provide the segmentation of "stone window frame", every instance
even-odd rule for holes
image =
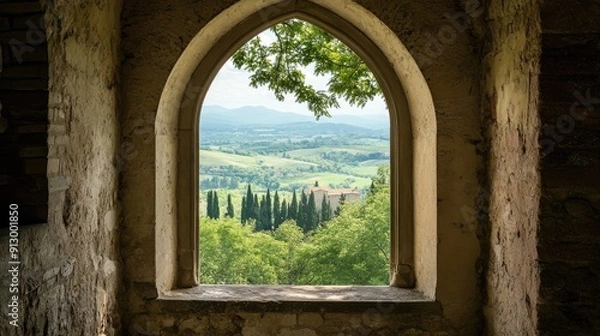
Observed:
[[[288,19],[297,18],[323,28],[351,47],[369,66],[377,78],[386,99],[390,114],[391,137],[390,142],[391,164],[390,170],[391,190],[391,242],[390,287],[413,288],[421,292],[426,298],[434,299],[437,279],[436,134],[435,114],[431,94],[415,61],[393,32],[369,12],[358,5],[340,0],[327,1],[311,0],[282,1],[272,0],[259,4],[249,0],[242,0],[212,19],[191,42],[178,61],[168,79],[159,104],[156,123],[156,238],[157,286],[159,293],[167,293],[176,288],[198,287],[199,251],[199,224],[198,220],[199,119],[202,102],[215,76],[231,55],[250,39],[268,27]]]

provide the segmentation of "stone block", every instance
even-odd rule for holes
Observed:
[[[66,190],[69,188],[70,183],[70,179],[67,178],[63,176],[53,176],[55,177],[50,177],[48,180],[48,188],[50,193],[54,192]]]
[[[295,314],[270,313],[268,313],[264,315],[260,322],[261,325],[269,325],[286,327],[287,326],[295,326],[297,322],[297,315]]]
[[[60,167],[60,159],[56,158],[49,158],[48,161],[47,170],[47,174],[50,175],[54,175],[58,174]]]
[[[300,313],[298,316],[298,322],[300,326],[314,328],[322,325],[323,323],[323,317],[318,313]]]

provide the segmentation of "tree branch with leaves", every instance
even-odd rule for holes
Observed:
[[[269,44],[263,42],[259,34],[238,50],[232,57],[234,67],[250,72],[250,85],[255,88],[265,86],[274,93],[276,99],[280,101],[285,100],[286,95],[292,95],[297,103],[306,104],[308,108],[318,119],[323,116],[330,117],[329,109],[340,108],[340,100],[345,100],[352,106],[363,107],[382,93],[375,77],[363,60],[350,48],[341,41],[322,29],[304,21],[292,19],[269,28],[276,40]],[[326,90],[316,88],[306,80],[305,69],[311,65],[316,76],[330,76]]]

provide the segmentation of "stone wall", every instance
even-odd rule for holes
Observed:
[[[488,212],[483,215],[489,217],[489,227],[486,235],[489,239],[487,282],[486,323],[488,332],[492,335],[536,335],[538,292],[539,281],[536,244],[538,220],[539,184],[538,159],[538,77],[540,21],[537,0],[523,1],[490,1],[487,16],[489,23],[484,63],[485,70],[484,87],[485,91],[483,117],[488,136],[489,155],[487,169],[489,192],[484,192],[482,198],[489,203]]]
[[[44,123],[48,122],[48,164],[35,169],[48,177],[48,225],[20,229],[19,244],[20,255],[19,293],[20,315],[17,329],[7,322],[8,283],[12,280],[4,270],[0,277],[3,289],[0,293],[1,313],[0,335],[112,335],[120,328],[120,317],[117,307],[117,295],[120,266],[117,235],[119,211],[117,195],[117,161],[115,155],[119,140],[117,107],[119,27],[120,3],[116,1],[85,1],[58,0],[41,3],[44,8],[48,46],[49,68],[32,67],[22,75],[44,77],[47,71],[49,79],[48,95],[41,91],[39,99],[29,99],[26,103],[48,106],[48,119],[39,118],[40,132],[23,135],[25,141],[37,141],[39,136],[46,140]],[[8,238],[3,235],[0,239],[0,264],[8,266]],[[46,53],[46,44],[40,44],[28,57]],[[10,82],[10,88],[20,87],[30,81],[24,80]],[[14,8],[34,6],[29,2],[19,2]]]
[[[3,160],[0,164],[0,203],[3,208],[12,203],[18,204],[22,213],[20,220],[21,225],[46,223],[48,211],[48,181],[46,176],[47,156],[48,152],[47,141],[48,115],[48,56],[42,8],[39,2],[0,1],[0,47],[1,51],[0,70],[0,156]],[[1,223],[3,228],[8,223]]]
[[[464,335],[479,335],[483,324],[481,286],[480,244],[478,238],[479,220],[470,215],[476,207],[481,185],[478,175],[483,169],[483,158],[478,152],[482,139],[480,119],[480,58],[471,20],[480,21],[484,6],[475,0],[463,7],[452,1],[438,0],[425,3],[410,1],[391,2],[371,1],[357,1],[387,24],[400,38],[419,62],[432,93],[437,111],[438,133],[438,283],[436,296],[443,308],[443,315],[434,317],[443,322],[440,328],[428,326],[426,313],[420,318],[399,313],[384,315],[382,325],[395,333],[412,329],[425,335],[443,330]],[[123,214],[122,254],[126,255],[124,271],[127,311],[124,319],[131,322],[126,328],[131,334],[142,334],[149,330],[175,333],[184,329],[181,324],[189,318],[189,313],[173,305],[164,308],[156,298],[156,272],[156,255],[162,252],[155,249],[155,164],[154,121],[159,100],[167,78],[177,59],[189,42],[205,24],[236,1],[206,1],[176,0],[168,2],[133,0],[124,3],[122,19],[123,35],[123,53],[122,74],[123,94],[122,143],[121,148],[123,168],[121,191]],[[247,312],[230,310],[227,314],[209,314],[199,310],[198,332],[212,328],[236,328]],[[290,334],[299,334],[304,327],[295,312],[290,312],[292,322],[281,322],[267,312],[260,327],[272,334],[287,329]],[[362,312],[338,315],[340,320],[361,320]],[[411,318],[416,324],[403,326],[396,324]],[[361,333],[378,332],[378,327],[365,328]],[[314,327],[313,331],[323,334],[335,334]]]
[[[540,335],[600,335],[600,286],[600,182],[600,63],[600,27],[597,22],[600,15],[600,3],[591,1],[586,2],[553,1],[544,3],[542,10],[542,51],[540,84],[542,102],[540,112],[543,126],[540,136],[542,192],[538,249],[540,261],[541,277],[539,316]]]
[[[440,314],[411,313],[401,314],[365,314],[342,312],[335,313],[317,312],[305,312],[301,313],[293,312],[278,313],[250,312],[241,310],[222,313],[214,313],[210,314],[201,312],[170,314],[148,314],[138,315],[130,326],[128,332],[132,335],[233,335],[256,336],[269,335],[292,336],[343,335],[395,335],[418,336],[448,336],[458,334],[445,324]]]

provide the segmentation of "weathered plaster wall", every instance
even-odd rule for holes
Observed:
[[[480,58],[470,23],[464,21],[467,11],[475,22],[483,15],[482,3],[473,0],[464,8],[452,1],[438,0],[425,3],[409,2],[358,1],[392,29],[415,56],[432,91],[438,119],[438,236],[439,240],[437,299],[442,303],[444,323],[435,327],[429,325],[425,314],[412,326],[396,324],[417,317],[400,314],[384,314],[382,327],[368,326],[363,332],[390,330],[396,332],[413,328],[415,334],[426,334],[443,329],[465,335],[478,335],[482,325],[480,286],[482,268],[477,268],[480,248],[477,236],[478,220],[473,215],[481,188],[477,173],[483,169],[482,158],[476,153],[482,140],[480,121]],[[123,218],[122,252],[125,256],[126,320],[132,321],[126,328],[133,334],[141,334],[149,330],[175,333],[186,328],[188,313],[181,309],[175,309],[156,304],[156,276],[155,247],[154,192],[154,119],[160,96],[167,78],[177,59],[193,36],[212,18],[235,2],[177,0],[166,2],[133,0],[125,3],[122,18],[123,53],[122,72],[123,94],[122,180]],[[252,319],[242,311],[232,311],[226,314],[198,312],[201,318],[192,329],[201,333],[212,326],[249,328]],[[288,329],[290,334],[300,334],[302,327],[294,312],[294,323],[282,321],[272,314],[265,315],[260,323],[266,334]],[[339,314],[339,325],[328,331],[312,328],[320,334],[329,334],[342,331],[341,321],[362,320],[362,313]]]
[[[539,327],[540,335],[596,335],[600,334],[600,256],[600,137],[600,24],[600,1],[546,1],[542,7],[542,52],[540,86],[542,104],[540,110],[542,129],[540,134],[542,198],[540,202],[540,225],[538,249],[540,261],[540,282]]]
[[[8,290],[0,291],[1,314],[0,335],[112,335],[121,323],[116,301],[120,269],[117,232],[119,212],[117,196],[118,177],[115,154],[119,142],[117,89],[120,1],[85,1],[58,0],[44,2],[49,61],[49,96],[48,161],[49,217],[48,224],[21,230],[19,246],[21,260],[19,280],[21,312],[18,330],[7,323]],[[3,235],[0,240],[0,263],[8,266],[8,239]],[[8,288],[9,276],[4,270],[0,276],[2,288]]]
[[[493,335],[537,335],[537,311],[539,278],[537,264],[536,240],[538,221],[539,184],[537,135],[539,130],[538,111],[538,86],[537,82],[540,45],[539,41],[540,25],[538,0],[524,1],[490,1],[487,15],[489,25],[487,35],[488,44],[485,52],[484,115],[489,142],[489,162],[487,166],[490,192],[485,196],[489,201],[489,255],[487,277],[486,321],[488,332]]]

